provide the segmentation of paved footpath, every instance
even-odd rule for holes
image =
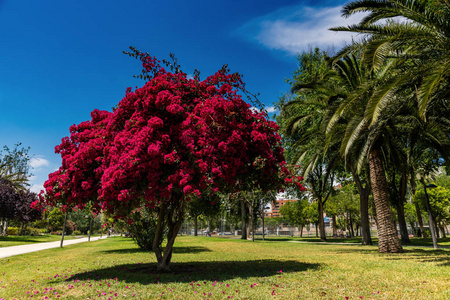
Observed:
[[[56,242],[36,243],[16,246],[4,247],[0,248],[0,258],[4,258],[6,257],[38,251],[48,249],[60,247],[60,241],[54,241]],[[68,240],[64,240],[63,247],[69,245],[88,241],[88,237],[84,238],[74,239]],[[100,237],[91,237],[91,242],[100,239]],[[101,239],[105,239],[108,236],[104,235]]]

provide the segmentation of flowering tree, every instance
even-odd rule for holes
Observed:
[[[283,165],[284,159],[276,124],[266,119],[265,114],[252,111],[249,104],[243,101],[239,91],[245,90],[239,74],[229,74],[224,68],[201,82],[197,74],[192,80],[175,65],[175,72],[167,72],[155,58],[133,49],[129,55],[142,60],[144,78],[148,80],[143,87],[135,90],[128,88],[124,97],[112,112],[94,110],[91,114],[92,119],[70,128],[70,137],[65,137],[55,151],[62,155],[62,165],[59,170],[51,174],[45,184],[46,195],[40,199],[48,204],[62,203],[68,208],[76,206],[82,208],[90,201],[93,211],[105,210],[120,218],[125,218],[135,209],[145,206],[157,213],[157,224],[153,247],[158,263],[158,269],[168,269],[172,253],[173,243],[182,223],[187,202],[204,194],[213,194],[219,192],[231,192],[247,188],[247,182],[256,182],[267,189],[281,189],[289,172]],[[161,248],[163,232],[167,228],[167,244],[163,252]]]
[[[15,219],[22,225],[19,231],[19,235],[23,235],[29,222],[38,220],[41,216],[41,210],[37,209],[32,209],[31,204],[36,201],[37,195],[34,193],[27,190],[16,190],[16,184],[6,179],[0,178],[0,219],[4,227],[0,229],[0,234],[6,234],[7,228],[8,220]]]

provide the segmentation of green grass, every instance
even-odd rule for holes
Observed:
[[[0,299],[26,299],[30,296],[39,299],[57,299],[58,295],[65,299],[266,299],[421,299],[450,299],[450,249],[434,250],[427,248],[407,248],[404,253],[392,255],[379,254],[376,246],[305,243],[295,243],[275,240],[250,242],[245,240],[198,237],[177,237],[171,266],[173,273],[157,273],[154,254],[142,251],[128,238],[116,237],[89,243],[84,243],[0,259]]]
[[[274,236],[265,237],[265,240],[270,241],[298,241],[307,242],[324,243],[317,237],[292,237],[280,236],[278,237]],[[352,243],[361,244],[362,240],[362,237],[346,238],[341,238],[327,237],[327,243]],[[431,237],[425,239],[412,237],[414,238],[410,238],[411,242],[411,245],[405,245],[408,246],[427,246],[432,247],[433,243]],[[438,245],[445,248],[450,246],[450,238],[448,237],[446,238],[441,238],[437,239]],[[374,244],[378,243],[378,238],[371,238]],[[255,239],[262,240],[262,236],[257,235],[259,236],[255,236]]]
[[[48,242],[58,241],[62,240],[60,235],[51,235],[29,236],[15,236],[9,235],[11,236],[0,236],[0,248],[3,247],[15,246],[27,244],[37,243]],[[70,236],[65,236],[65,240],[73,239],[76,237]]]

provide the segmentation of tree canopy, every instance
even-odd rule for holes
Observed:
[[[158,218],[155,241],[166,226],[169,230],[167,246],[163,257],[159,242],[155,242],[153,249],[157,256],[160,268],[167,268],[171,255],[171,247],[182,222],[187,201],[207,193],[228,192],[249,189],[249,183],[257,183],[268,190],[282,188],[289,173],[285,165],[277,123],[267,120],[265,112],[253,112],[240,94],[245,88],[240,76],[223,68],[201,82],[198,75],[191,79],[174,62],[171,66],[172,72],[166,71],[156,58],[133,49],[128,54],[141,60],[143,68],[143,78],[148,80],[143,87],[133,90],[128,88],[125,95],[112,112],[95,110],[91,114],[92,119],[70,127],[70,137],[65,137],[55,149],[62,157],[62,165],[44,184],[46,195],[40,199],[47,204],[63,203],[68,208],[76,206],[82,208],[89,202],[94,211],[104,210],[120,218],[126,218],[134,209],[145,206],[156,211]]]

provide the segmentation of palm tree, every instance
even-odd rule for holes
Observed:
[[[414,78],[417,84],[417,95],[420,117],[426,117],[428,111],[437,103],[449,98],[450,94],[450,4],[449,0],[439,1],[409,0],[363,0],[351,2],[344,6],[342,13],[345,18],[359,12],[368,12],[367,16],[358,24],[345,27],[338,27],[330,29],[337,31],[347,31],[365,34],[363,58],[364,62],[371,70],[376,71],[383,68],[387,60],[392,60],[399,66],[406,66],[406,74],[398,73],[397,81],[402,82],[400,78],[406,76],[410,78]],[[347,53],[353,46],[342,49],[341,53]]]
[[[373,193],[377,217],[379,245],[380,252],[402,252],[402,248],[397,237],[397,233],[390,208],[389,193],[385,170],[385,163],[386,145],[392,138],[392,131],[389,125],[392,117],[396,115],[397,111],[391,107],[385,107],[379,104],[377,109],[373,110],[375,99],[386,98],[391,102],[398,102],[398,97],[392,94],[384,94],[385,83],[391,79],[387,69],[390,65],[386,65],[376,73],[368,73],[361,61],[351,54],[335,60],[334,67],[347,89],[347,94],[336,102],[336,106],[332,115],[329,119],[327,127],[327,135],[331,134],[339,124],[344,124],[345,132],[342,136],[340,151],[343,158],[352,160],[352,165],[358,172],[368,163],[371,186]]]
[[[3,151],[0,150],[0,179],[6,180],[12,184],[15,188],[21,190],[25,190],[28,186],[28,179],[29,165],[28,165],[30,158],[28,155],[29,148],[19,148],[21,144],[19,143],[12,149],[6,146],[3,147]]]
[[[338,153],[339,146],[335,144],[326,148],[326,142],[324,128],[324,121],[329,113],[330,101],[332,101],[328,94],[323,92],[337,87],[332,80],[322,80],[329,70],[327,66],[327,56],[325,52],[321,52],[317,48],[299,56],[301,67],[298,73],[294,73],[294,79],[291,83],[292,87],[293,99],[280,105],[282,114],[278,120],[283,134],[288,141],[287,146],[288,159],[293,164],[301,164],[301,174],[305,179],[306,187],[318,205],[318,210],[320,238],[326,241],[325,226],[323,217],[325,204],[334,190],[333,185],[335,169],[341,161]],[[320,87],[311,83],[320,81],[324,85],[334,85],[333,87]]]

